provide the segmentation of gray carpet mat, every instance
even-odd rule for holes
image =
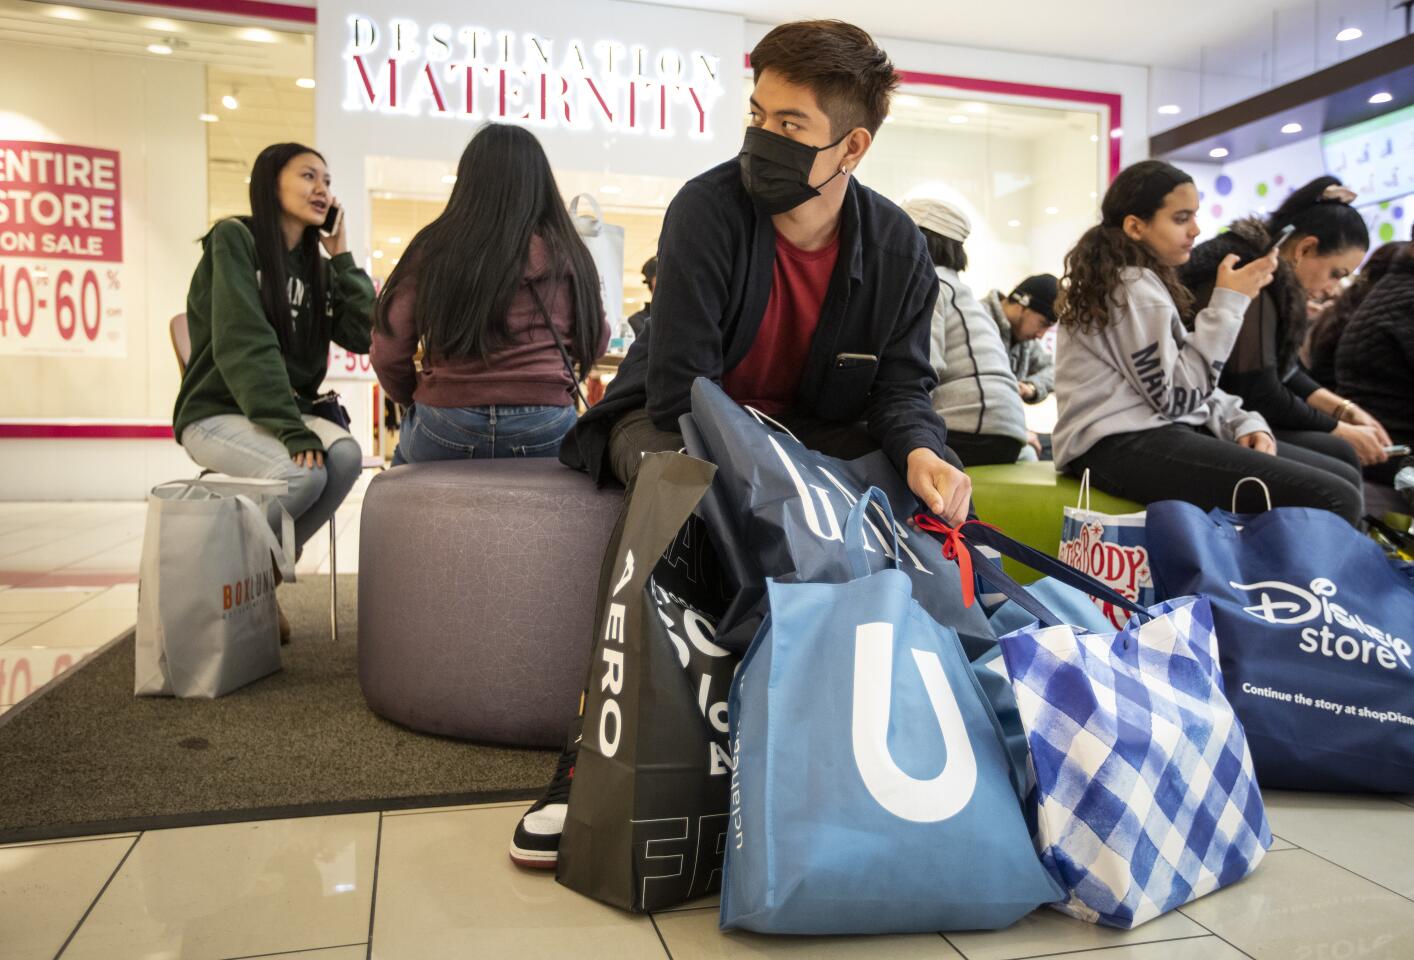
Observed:
[[[356,575],[339,577],[340,638],[330,641],[327,576],[306,576],[279,589],[279,599],[294,628],[294,642],[282,649],[283,670],[216,700],[134,697],[134,639],[130,632],[60,678],[36,698],[0,717],[0,843],[258,819],[519,799],[537,796],[553,772],[556,752],[486,746],[413,732],[376,716],[364,703],[357,677]]]

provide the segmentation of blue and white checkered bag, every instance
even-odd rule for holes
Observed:
[[[1129,929],[1244,877],[1256,867],[1272,840],[1243,730],[1223,692],[1211,608],[1206,597],[1186,597],[1148,608],[1153,619],[1133,618],[1119,633],[1086,633],[1076,627],[1031,625],[1002,637],[1000,642],[1026,733],[1036,785],[1037,844],[1043,864],[1070,894],[1056,909],[1084,920]]]

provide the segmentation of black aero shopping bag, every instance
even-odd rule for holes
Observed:
[[[714,642],[716,621],[726,604],[716,559],[702,520],[692,514],[716,472],[712,465],[675,452],[646,455],[607,547],[595,624],[595,644],[582,712],[582,733],[558,860],[557,880],[579,893],[634,912],[660,909],[720,888],[731,774],[726,703],[737,658]]]

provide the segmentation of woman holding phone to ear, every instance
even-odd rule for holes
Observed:
[[[1279,264],[1273,282],[1247,307],[1241,332],[1219,380],[1221,388],[1241,398],[1245,408],[1261,414],[1273,429],[1277,440],[1320,453],[1325,467],[1358,486],[1361,466],[1384,463],[1390,439],[1383,426],[1357,405],[1318,384],[1298,366],[1297,353],[1307,331],[1307,301],[1328,301],[1340,293],[1342,281],[1356,270],[1369,248],[1368,230],[1361,215],[1349,205],[1354,196],[1334,177],[1320,177],[1294,191],[1266,221],[1254,217],[1233,222],[1229,231],[1196,247],[1189,262],[1179,272],[1201,308],[1212,296],[1219,264],[1227,254],[1236,254],[1245,262],[1265,255],[1278,246]]]
[[[202,240],[203,254],[190,284],[186,315],[192,349],[174,409],[174,435],[198,465],[229,475],[287,480],[290,489],[279,501],[294,519],[297,548],[325,524],[348,493],[361,470],[362,450],[345,428],[313,415],[313,404],[326,373],[331,340],[353,353],[366,353],[370,345],[374,287],[348,251],[342,212],[330,191],[330,174],[321,154],[296,142],[265,147],[255,162],[250,177],[251,215],[220,220]],[[281,615],[282,637],[288,637],[288,625]]]

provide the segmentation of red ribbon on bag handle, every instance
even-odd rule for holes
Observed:
[[[975,580],[970,551],[965,547],[963,529],[970,524],[974,524],[1000,531],[996,526],[979,520],[968,520],[956,527],[952,527],[930,515],[919,513],[912,518],[919,529],[928,532],[943,535],[942,554],[945,559],[955,561],[960,569],[961,585],[965,608],[969,608],[973,605],[975,597]]]

